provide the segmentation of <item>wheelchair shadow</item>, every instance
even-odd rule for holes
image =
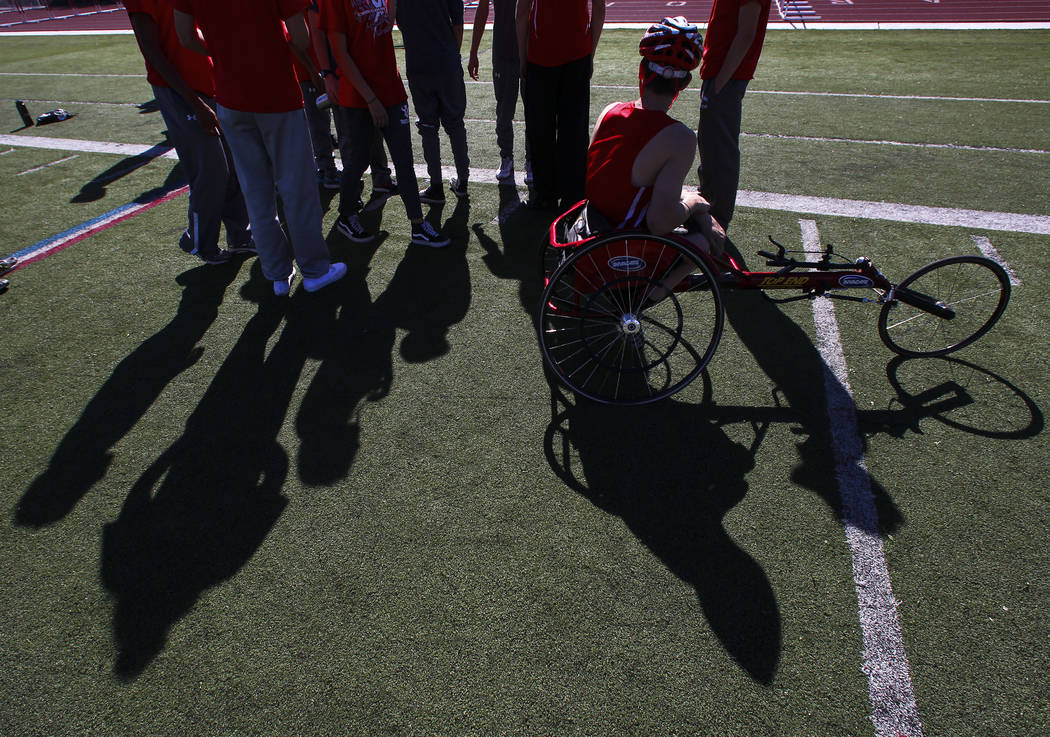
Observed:
[[[723,518],[747,493],[746,476],[754,466],[754,451],[734,442],[706,416],[703,408],[670,400],[640,407],[619,407],[599,404],[579,397],[572,404],[558,389],[552,389],[552,419],[545,436],[545,451],[552,468],[566,484],[606,512],[620,517],[633,533],[679,578],[693,587],[710,626],[727,651],[753,679],[768,686],[777,671],[781,647],[781,619],[771,584],[757,562],[734,542],[722,526]]]

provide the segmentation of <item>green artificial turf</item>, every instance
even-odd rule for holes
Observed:
[[[511,205],[526,192],[474,181],[469,199],[429,213],[454,239],[445,251],[414,246],[398,199],[364,219],[381,236],[371,245],[351,244],[332,230],[336,202],[324,195],[329,247],[351,270],[336,287],[277,301],[254,258],[205,267],[175,247],[186,221],[183,195],[8,275],[0,372],[7,401],[0,447],[3,509],[0,733],[9,735],[155,734],[566,735],[873,735],[849,546],[846,542],[811,304],[729,295],[726,334],[707,372],[673,399],[637,409],[597,406],[547,383],[533,325],[543,283],[537,267],[546,221]],[[1045,409],[1047,393],[1047,236],[740,208],[730,233],[750,262],[767,235],[801,249],[800,220],[814,220],[822,239],[850,257],[869,256],[895,281],[936,257],[977,251],[972,235],[986,236],[1021,277],[1001,324],[954,360],[896,360],[877,338],[875,305],[835,303],[886,558],[925,735],[1031,735],[1050,732],[1048,657]],[[772,96],[771,91],[1047,99],[1047,32],[775,32],[745,103],[743,189],[1047,215],[1045,154],[907,148],[764,135],[1045,149],[1046,105],[1001,103]],[[0,156],[0,235],[12,253],[179,181],[177,162],[161,158],[131,169],[123,157],[94,153],[23,175],[70,153],[15,146]],[[52,100],[79,113],[74,120],[21,134],[153,145],[165,139],[160,114],[136,108],[152,96],[143,78],[4,77],[3,99]],[[0,39],[0,72],[140,74],[142,59],[127,37]],[[609,31],[598,49],[593,111],[634,84],[636,31]],[[472,167],[496,169],[491,89],[468,85]],[[686,93],[674,110],[694,124],[696,97]],[[13,104],[3,105],[0,129],[19,127]]]

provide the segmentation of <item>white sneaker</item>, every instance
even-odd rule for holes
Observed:
[[[280,280],[275,280],[273,283],[274,294],[279,297],[286,297],[290,295],[291,287],[297,273],[294,265],[293,265],[290,273],[286,279]]]
[[[304,277],[303,282],[304,288],[309,292],[315,292],[339,280],[345,276],[347,272],[347,267],[345,263],[337,262],[339,263],[332,263],[327,273],[318,277]]]
[[[513,157],[503,157],[501,161],[501,166],[496,176],[497,180],[502,181],[514,178],[514,164]]]

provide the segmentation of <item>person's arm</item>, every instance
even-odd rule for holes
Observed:
[[[192,89],[166,55],[162,49],[159,29],[152,16],[146,13],[135,12],[128,14],[136,40],[145,59],[186,102],[193,111],[200,126],[210,135],[219,135],[220,127],[214,111],[204,102],[196,91]]]
[[[349,53],[346,36],[344,33],[329,31],[328,38],[340,72],[352,85],[365,100],[375,125],[381,128],[387,126],[388,118],[385,107],[375,94]]]
[[[332,104],[338,100],[338,85],[335,70],[335,62],[330,52],[325,34],[320,28],[320,15],[316,9],[310,7],[305,11],[305,15],[312,45],[317,59],[324,69],[318,71],[323,73],[324,88]]]
[[[476,81],[479,79],[479,61],[478,52],[485,29],[485,25],[487,21],[489,12],[489,0],[479,0],[475,15],[472,31],[471,44],[468,63],[468,73],[471,78]]]
[[[325,85],[309,54],[309,49],[311,44],[309,31],[303,12],[301,11],[284,20],[288,32],[290,48],[295,56],[311,76],[311,82],[315,90],[325,90]]]
[[[762,3],[758,0],[749,0],[740,6],[738,13],[737,30],[731,42],[724,60],[714,82],[715,93],[720,92],[732,77],[747,54],[754,40],[758,30],[762,8]]]
[[[606,5],[605,0],[591,0],[591,17],[590,21],[591,51],[592,59],[597,48],[600,37],[602,33],[606,15]]]
[[[448,0],[448,5],[450,17],[453,28],[454,36],[456,43],[457,52],[461,54],[464,31],[464,4],[462,0]]]
[[[517,0],[516,7],[516,25],[518,46],[519,64],[519,77],[525,80],[527,65],[529,34],[529,19],[531,12],[533,0]]]
[[[177,36],[183,47],[206,56],[210,55],[203,38],[195,23],[192,15],[183,12],[176,9],[173,12],[174,23]]]

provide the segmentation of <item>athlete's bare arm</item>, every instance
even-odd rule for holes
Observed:
[[[647,213],[646,226],[651,233],[667,233],[682,225],[693,231],[700,231],[692,237],[699,245],[717,256],[722,252],[725,233],[709,214],[710,204],[696,191],[683,192],[684,179],[690,173],[695,155],[695,134],[684,124],[676,123],[659,132],[639,153],[632,170],[632,183],[636,186],[652,186],[652,195]]]
[[[686,177],[691,170],[695,154],[694,135],[684,124],[676,123],[663,129],[646,144],[639,153],[632,168],[632,185],[651,187],[652,193],[647,215],[647,228],[654,233],[666,233],[681,225],[706,208],[706,202],[695,193],[688,193],[683,197],[682,187]]]

